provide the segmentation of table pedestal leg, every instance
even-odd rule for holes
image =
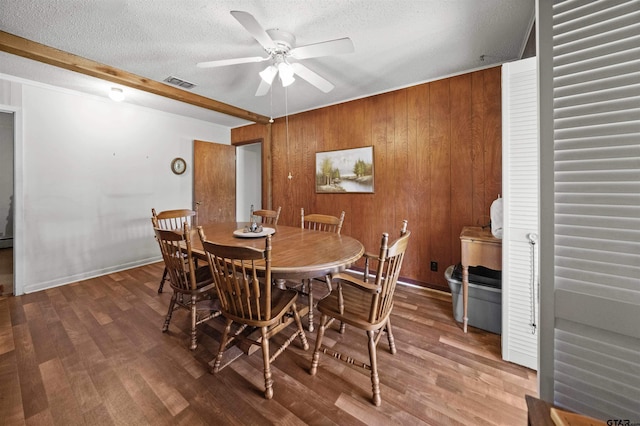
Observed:
[[[463,304],[463,329],[464,333],[467,333],[468,313],[468,265],[462,265],[462,282]]]

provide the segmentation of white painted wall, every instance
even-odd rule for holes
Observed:
[[[76,92],[19,80],[10,84],[0,84],[0,107],[16,98],[21,112],[21,128],[17,138],[16,171],[22,173],[16,179],[16,214],[23,224],[14,236],[22,242],[16,257],[16,275],[15,294],[28,293],[160,260],[159,251],[150,226],[151,209],[192,208],[192,160],[194,139],[230,144],[230,129],[202,121]],[[174,175],[169,168],[171,160],[179,155],[188,161],[187,171],[181,176]],[[12,96],[1,91],[13,90]]]

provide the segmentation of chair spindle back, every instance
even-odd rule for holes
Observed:
[[[159,244],[166,267],[170,277],[170,282],[172,286],[182,290],[196,290],[196,285],[195,268],[192,253],[189,224],[183,223],[182,231],[161,229],[154,224],[154,231]]]
[[[380,252],[377,265],[375,284],[380,290],[373,297],[369,320],[373,323],[377,322],[381,319],[387,317],[393,306],[393,298],[409,239],[411,232],[406,230],[406,220],[400,237],[388,245],[389,234],[384,233],[382,237]]]
[[[253,216],[258,216],[262,218],[262,224],[277,225],[279,217],[281,210],[281,206],[276,210],[265,210],[265,209],[253,211]]]
[[[345,211],[342,211],[340,217],[330,216],[332,215],[316,214],[310,214],[305,217],[304,208],[301,208],[301,228],[329,232],[333,232],[340,234],[345,215]]]
[[[207,241],[201,226],[198,231],[209,263],[223,311],[227,316],[248,323],[252,321],[263,321],[271,317],[271,236],[267,236],[264,250],[250,247],[226,246]],[[258,262],[265,268],[259,278],[257,266]]]
[[[191,227],[195,227],[197,220],[197,216],[195,211],[187,209],[168,210],[157,213],[153,207],[152,210],[152,221],[155,227],[162,229],[169,230],[182,229],[184,224],[186,223]],[[155,217],[156,222],[153,222]]]

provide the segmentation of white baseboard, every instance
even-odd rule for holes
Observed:
[[[25,285],[23,289],[25,294],[31,293],[57,287],[93,278],[142,266],[162,261],[162,257],[155,257],[153,258],[144,259],[110,267],[71,276],[64,277],[49,281]]]
[[[0,249],[4,248],[8,248],[13,247],[13,238],[11,237],[9,238],[4,238],[0,239]]]

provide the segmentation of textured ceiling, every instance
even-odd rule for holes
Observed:
[[[0,30],[158,81],[174,76],[198,85],[191,92],[267,116],[277,117],[342,102],[492,66],[520,58],[534,17],[534,0],[323,0],[313,1],[291,0],[94,0],[2,0],[0,11]],[[258,97],[254,95],[260,81],[258,74],[266,65],[260,62],[205,69],[196,67],[197,62],[253,56],[265,56],[264,50],[230,13],[231,9],[249,12],[266,29],[278,28],[293,33],[298,46],[344,37],[350,37],[355,47],[355,53],[300,60],[303,64],[336,85],[330,93],[324,93],[300,78],[287,88],[287,97],[277,78],[267,96]],[[0,72],[103,96],[108,83],[98,84],[94,79],[5,53],[0,53]],[[180,103],[164,101],[138,91],[126,90],[128,102],[169,110],[233,127],[246,122]]]

